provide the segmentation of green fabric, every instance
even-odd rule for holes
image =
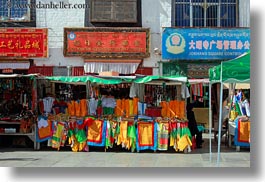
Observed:
[[[130,125],[132,126],[128,126],[127,133],[128,131],[128,137],[131,139],[132,143],[131,148],[131,152],[134,152],[136,148],[136,130],[135,125]]]
[[[187,82],[187,77],[173,76],[162,76],[155,75],[151,76],[147,76],[140,78],[135,79],[134,82],[137,83],[146,83],[154,80],[158,80],[171,81]]]
[[[242,116],[242,114],[240,108],[239,103],[236,102],[235,105],[235,111],[239,114],[237,115]]]
[[[82,143],[86,141],[87,139],[86,135],[85,130],[81,129],[83,130],[78,130],[76,134],[75,135],[76,138],[79,143]]]
[[[110,124],[110,128],[107,127],[107,134],[106,139],[105,146],[108,150],[108,148],[113,146],[113,144],[112,144],[110,139],[112,135],[112,127],[109,121],[106,121]]]
[[[232,60],[223,62],[219,65],[209,69],[209,80],[212,82],[224,82],[228,83],[237,82],[245,82],[249,83],[250,81],[250,51]],[[222,73],[221,71],[222,69]]]
[[[68,83],[79,83],[77,82],[85,83],[89,81],[92,83],[107,84],[119,84],[123,82],[130,82],[133,80],[129,79],[113,78],[109,79],[105,78],[101,78],[92,76],[48,76],[46,78],[52,81],[56,81]]]
[[[68,132],[68,136],[69,138],[74,135],[74,131],[71,129],[69,129]]]

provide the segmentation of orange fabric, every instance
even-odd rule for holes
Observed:
[[[245,122],[240,121],[239,134],[238,141],[243,142],[249,142],[250,140],[250,124],[249,120],[248,122],[243,121]]]
[[[117,99],[116,101],[115,114],[117,116],[122,116],[122,100],[121,99]]]
[[[39,139],[47,138],[48,137],[52,136],[52,129],[51,124],[52,122],[48,119],[47,121],[48,125],[49,126],[45,127],[38,128],[38,133]]]
[[[80,101],[75,101],[74,104],[75,113],[77,117],[80,117],[81,115],[81,106]]]
[[[68,108],[68,112],[70,116],[75,116],[75,108],[74,101],[71,101],[67,103]]]
[[[122,107],[121,105],[122,116],[123,116],[126,110],[126,102],[125,104],[126,100],[124,99],[122,99]]]
[[[138,106],[139,98],[135,97],[134,99],[133,97],[133,115],[138,115]]]
[[[88,110],[87,103],[86,99],[82,99],[80,102],[81,108],[81,116],[83,117],[87,115],[88,115]]]
[[[102,134],[102,128],[103,122],[99,120],[94,120],[96,121],[91,122],[91,126],[90,124],[89,127],[87,134],[88,132],[87,137],[88,141],[96,142],[100,142],[102,139],[101,132]]]
[[[173,108],[172,109],[174,113],[174,117],[178,116],[179,115],[178,102],[179,101],[175,100],[173,102]]]
[[[175,106],[174,105],[174,101],[170,101],[169,104],[169,116],[167,117],[174,117],[175,116],[175,112],[174,108]]]
[[[130,113],[130,108],[129,99],[126,99],[125,102],[125,109],[126,117],[129,117]]]
[[[167,102],[165,101],[161,101],[160,106],[162,107],[161,112],[161,116],[163,117],[167,117]]]
[[[186,117],[185,116],[185,101],[179,101],[179,109],[180,113],[179,117],[182,118]]]

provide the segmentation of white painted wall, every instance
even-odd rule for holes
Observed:
[[[144,61],[143,66],[148,67],[155,67],[153,71],[154,76],[159,74],[159,63],[157,62],[161,61],[161,56],[154,53],[154,49],[157,48],[161,51],[162,26],[163,27],[170,27],[171,25],[171,0],[142,0],[142,26],[146,28],[150,28],[150,58],[148,58],[144,59]]]
[[[37,27],[42,28],[48,28],[48,40],[49,54],[49,58],[41,58],[35,59],[35,64],[38,66],[46,65],[65,66],[69,65],[76,66],[83,66],[83,58],[75,57],[65,58],[63,55],[63,39],[64,27],[84,27],[85,9],[79,8],[81,9],[36,9],[36,17]],[[63,3],[80,4],[85,4],[85,0],[67,0]],[[44,3],[50,3],[50,1],[40,0],[36,0],[37,5],[39,2]],[[52,3],[58,3],[62,0],[53,0]]]

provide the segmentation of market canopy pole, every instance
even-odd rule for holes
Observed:
[[[209,154],[210,152],[209,159],[211,164],[212,160],[212,131],[211,133],[212,129],[212,112],[211,97],[212,94],[211,93],[211,88],[212,84],[210,82],[209,85]]]
[[[223,96],[223,89],[222,74],[222,63],[221,61],[221,65],[220,69],[221,67],[220,78],[220,98],[219,103],[220,101],[219,108],[219,121],[218,125],[219,123],[218,130],[218,146],[217,161],[217,165],[219,168],[220,158],[220,154],[221,138],[222,118],[222,108],[223,102],[222,104]]]

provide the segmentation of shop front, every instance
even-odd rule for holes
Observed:
[[[27,28],[0,28],[0,68],[1,72],[0,77],[0,82],[1,86],[0,93],[1,100],[0,107],[0,128],[1,146],[6,146],[10,147],[23,145],[24,146],[32,145],[36,149],[35,133],[36,115],[37,106],[36,77],[38,75],[29,75],[28,71],[32,63],[34,58],[43,57],[47,57],[47,29]]]

